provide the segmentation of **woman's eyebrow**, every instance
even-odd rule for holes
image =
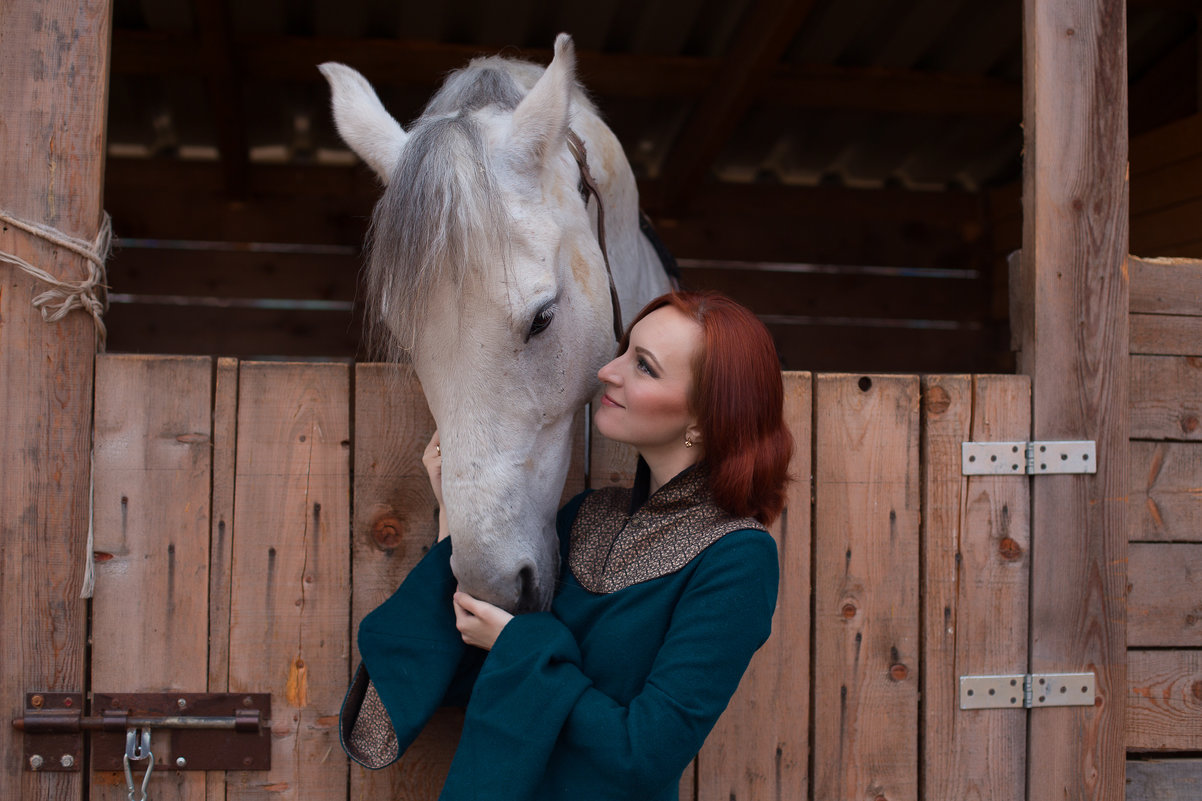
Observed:
[[[635,349],[636,353],[643,356],[653,363],[653,365],[658,371],[663,372],[662,366],[652,352],[641,346],[636,346]]]

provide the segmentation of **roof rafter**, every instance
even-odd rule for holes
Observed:
[[[671,147],[660,172],[661,182],[666,191],[660,206],[666,209],[677,207],[703,180],[712,162],[758,94],[756,87],[764,85],[813,7],[813,0],[759,0],[751,8],[737,35],[715,83],[699,101]]]

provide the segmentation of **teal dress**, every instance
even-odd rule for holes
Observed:
[[[752,655],[769,636],[779,580],[775,540],[754,521],[731,520],[696,498],[700,475],[685,479],[684,503],[664,504],[660,495],[682,479],[674,479],[638,510],[627,509],[631,490],[610,490],[578,496],[559,513],[563,577],[550,611],[520,615],[507,624],[489,653],[464,645],[455,627],[450,597],[456,585],[449,567],[450,541],[436,544],[390,599],[364,619],[358,633],[363,662],[343,710],[342,739],[352,757],[373,768],[392,760],[409,744],[439,705],[467,703],[463,731],[440,800],[675,801],[679,779],[730,699]],[[383,760],[350,741],[360,710],[375,704],[384,707],[396,744]],[[366,686],[373,704],[362,704]]]

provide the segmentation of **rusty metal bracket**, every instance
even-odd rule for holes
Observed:
[[[84,716],[82,693],[27,693],[24,717],[13,720],[13,726],[24,733],[25,769],[39,771],[76,771],[81,769],[85,734],[92,734],[92,769],[100,771],[122,771],[126,732],[131,727],[150,729],[163,738],[164,766],[178,770],[269,770],[271,766],[270,707],[271,696],[267,693],[93,693],[91,716]]]

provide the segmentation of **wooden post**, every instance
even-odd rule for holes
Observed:
[[[1022,323],[1020,371],[1032,376],[1032,426],[1035,439],[1086,439],[1097,441],[1097,475],[1039,476],[1032,481],[1030,672],[1095,672],[1097,680],[1096,706],[1033,709],[1029,714],[1028,798],[1032,801],[1083,799],[1118,801],[1124,797],[1124,726],[1126,686],[1125,597],[1127,547],[1128,333],[1128,135],[1125,3],[1121,0],[1024,0],[1024,215],[1021,288]]]
[[[4,719],[0,721],[0,798],[80,799],[83,785],[80,772],[34,773],[25,770],[21,739],[8,723],[23,708],[25,691],[83,691],[86,602],[80,599],[87,529],[93,374],[95,334],[92,318],[77,310],[58,323],[46,324],[30,301],[46,287],[8,263],[0,263],[0,543],[3,555],[0,564],[0,694]],[[70,236],[91,240],[100,224],[111,0],[5,0],[0,7],[0,208],[20,218],[52,226]],[[0,224],[0,248],[57,276],[78,279],[86,276],[83,259]]]

